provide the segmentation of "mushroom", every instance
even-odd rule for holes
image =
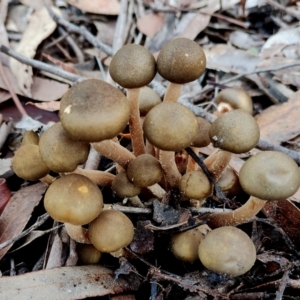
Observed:
[[[266,152],[261,152],[250,158],[245,162],[240,171],[239,178],[242,189],[248,193],[250,197],[246,203],[232,212],[220,213],[214,214],[209,217],[208,225],[213,228],[229,225],[235,226],[247,222],[259,212],[264,206],[267,201],[286,199],[294,194],[300,188],[300,175],[297,164],[290,157],[283,153],[275,151],[264,151]]]
[[[77,225],[82,225],[90,223],[93,220],[100,214],[103,204],[103,199],[102,194],[98,187],[91,180],[84,176],[79,174],[69,174],[61,177],[52,183],[47,190],[44,199],[44,205],[46,210],[53,219],[60,222],[65,222]]]
[[[28,144],[40,145],[39,144],[39,136],[37,132],[31,131],[26,131],[23,136],[23,137],[22,141],[21,146]]]
[[[141,188],[133,184],[128,178],[126,172],[125,173],[124,171],[117,174],[112,182],[112,189],[120,198],[133,197],[141,193]]]
[[[154,106],[160,103],[161,103],[161,99],[157,92],[153,90],[153,89],[147,86],[145,86],[140,89],[139,98],[139,108],[140,114],[141,116],[145,116]]]
[[[146,153],[145,152],[142,127],[140,123],[139,102],[139,98],[140,88],[150,83],[156,74],[156,63],[153,56],[145,47],[134,44],[130,44],[124,46],[116,52],[111,61],[109,68],[109,72],[113,80],[123,87],[127,89],[127,97],[129,100],[131,109],[131,113],[129,123],[129,127],[131,135],[133,152],[135,156]]]
[[[107,83],[101,80],[93,79],[89,79],[78,83],[69,89],[64,95],[61,100],[59,113],[61,122],[65,130],[72,139],[90,142],[98,142],[106,139],[110,139],[114,137],[125,128],[130,116],[130,106],[125,96],[118,89]]]
[[[251,269],[255,262],[256,258],[256,250],[252,241],[246,233],[236,227],[228,226],[223,226],[225,227],[218,228],[211,231],[206,235],[199,245],[198,251],[200,260],[206,268],[220,274],[225,274],[232,277],[243,275]]]
[[[203,239],[206,234],[210,231],[210,228],[205,224],[197,227],[193,229],[187,230],[187,231],[175,234],[171,238],[171,250],[175,257],[183,261],[189,262],[191,263],[199,259],[198,251],[199,245]]]
[[[42,135],[40,139],[39,147],[42,158],[50,170],[60,173],[61,172],[71,172],[75,170],[78,165],[85,163],[89,154],[90,145],[86,142],[71,139],[66,132],[60,122],[58,122],[46,130]]]
[[[130,219],[123,213],[119,211],[111,210],[103,210],[100,214],[95,220],[91,222],[88,229],[90,241],[99,251],[104,252],[114,252],[130,244],[133,239],[134,233],[134,227]]]
[[[232,88],[227,88],[221,91],[217,96],[215,100],[215,102],[217,105],[217,110],[219,114],[222,114],[228,111],[236,109],[241,109],[247,112],[252,115],[253,113],[253,103],[252,99],[249,95],[245,90],[241,88],[234,87]]]
[[[163,171],[160,162],[156,158],[149,154],[142,154],[129,163],[127,169],[127,176],[131,182],[135,185],[139,187],[146,187],[151,186],[158,182],[162,179],[163,175]]]
[[[85,265],[97,264],[99,261],[102,255],[102,253],[91,244],[82,244],[78,243],[76,246],[77,253],[78,255],[78,259],[80,264]]]
[[[50,171],[48,167],[44,162],[40,154],[39,146],[34,144],[25,144],[16,151],[12,161],[12,167],[16,175],[21,178],[25,180],[34,181],[39,179],[47,175],[49,171]]]
[[[157,58],[157,68],[158,72],[162,77],[170,82],[164,97],[164,101],[177,101],[180,95],[183,85],[184,84],[195,80],[200,77],[205,70],[206,64],[206,57],[201,47],[195,41],[185,38],[178,38],[168,42],[161,50]]]
[[[197,119],[191,110],[176,102],[167,101],[159,104],[152,108],[146,116],[143,125],[144,134],[151,144],[164,151],[160,151],[159,156],[160,161],[165,174],[166,181],[173,187],[178,186],[181,176],[181,175],[176,166],[174,156],[174,151],[180,151],[192,143],[197,134],[198,128]]]

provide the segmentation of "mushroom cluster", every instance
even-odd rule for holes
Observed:
[[[209,216],[207,228],[203,231],[198,228],[175,235],[171,239],[171,250],[177,258],[189,262],[200,259],[204,266],[216,272],[236,276],[243,274],[251,268],[255,260],[255,248],[250,238],[235,226],[247,221],[259,211],[267,200],[283,199],[292,195],[300,187],[300,175],[296,163],[284,154],[276,152],[263,152],[252,157],[244,165],[239,176],[228,166],[232,155],[248,152],[257,145],[260,135],[259,128],[253,116],[251,99],[240,90],[229,89],[221,92],[215,102],[222,107],[219,117],[211,124],[194,114],[191,110],[178,102],[183,85],[200,77],[205,71],[206,59],[202,48],[194,41],[184,38],[177,38],[165,44],[156,60],[146,48],[132,44],[122,47],[112,58],[109,68],[111,78],[126,91],[126,96],[117,88],[102,80],[90,79],[75,84],[61,99],[59,116],[60,121],[45,131],[40,138],[36,133],[28,132],[24,137],[23,144],[14,156],[13,167],[16,174],[26,180],[40,180],[51,171],[58,175],[46,192],[44,200],[45,208],[52,218],[65,224],[67,233],[79,243],[90,244],[94,246],[80,247],[82,253],[95,253],[92,263],[98,260],[103,252],[115,252],[130,244],[134,235],[134,224],[123,212],[103,208],[105,200],[98,186],[107,187],[120,198],[135,198],[140,203],[153,197],[161,199],[169,192],[175,189],[180,192],[182,204],[186,206],[195,202],[201,205],[206,198],[213,195],[215,182],[219,182],[223,189],[234,195],[241,187],[251,198],[233,213],[219,213]],[[115,162],[115,173],[83,169],[91,149]],[[217,149],[203,161],[209,172],[209,177],[190,156],[178,162],[178,155],[184,158],[185,148],[190,147],[196,152],[211,143]],[[164,98],[160,99],[157,93],[147,86],[157,73],[169,82]],[[121,142],[119,137],[130,137],[131,143]],[[247,247],[245,251],[239,247],[243,244]],[[233,255],[236,247],[239,254]],[[87,261],[84,254],[81,261]],[[247,104],[239,105],[241,101]]]

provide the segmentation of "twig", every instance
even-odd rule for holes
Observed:
[[[93,35],[88,31],[86,27],[82,26],[80,27],[73,24],[64,19],[53,12],[46,2],[45,0],[44,3],[50,15],[56,23],[66,28],[67,31],[70,32],[76,33],[82,35],[88,42],[108,55],[110,56],[114,55],[111,47],[105,44],[100,41]]]
[[[294,61],[294,62],[274,67],[265,68],[257,69],[241,73],[234,76],[226,79],[218,83],[220,85],[224,85],[228,83],[239,79],[246,76],[259,73],[266,72],[278,71],[283,69],[300,65],[300,62],[298,61]],[[201,91],[200,94],[202,94],[210,91],[214,89],[214,86],[210,85],[206,85]]]
[[[300,14],[297,14],[295,11],[297,10],[293,10],[286,7],[272,0],[267,0],[266,2],[270,5],[275,7],[280,10],[284,11],[285,13],[290,15],[294,17],[299,20],[300,20]]]
[[[105,204],[104,207],[106,209],[111,209],[120,211],[125,213],[142,214],[148,214],[152,213],[152,210],[148,208],[132,207],[128,207],[120,205],[114,204]]]
[[[5,71],[2,63],[0,59],[0,74],[3,79],[4,82],[18,110],[22,116],[28,115],[21,103],[18,97],[15,92],[14,92],[8,79],[5,73]]]
[[[283,296],[284,291],[287,285],[289,278],[289,276],[290,270],[286,270],[288,271],[285,271],[280,283],[280,285],[277,292],[276,291],[276,296],[275,300],[281,300]]]
[[[1,250],[11,244],[14,243],[22,238],[46,222],[49,217],[48,213],[46,213],[41,216],[39,216],[36,222],[30,227],[26,230],[21,233],[17,236],[0,244],[0,250]]]
[[[3,45],[0,45],[0,52],[2,52],[10,56],[23,63],[31,66],[37,69],[45,71],[70,81],[74,83],[84,80],[85,78],[69,72],[63,70],[57,67],[41,62],[37,60],[26,57],[11,49],[10,49]]]

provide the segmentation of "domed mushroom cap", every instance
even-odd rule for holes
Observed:
[[[229,226],[225,226],[213,230],[208,233],[201,242],[199,246],[199,258],[203,265],[208,269],[217,273],[226,274],[233,277],[239,276],[249,271],[254,264],[256,259],[256,250],[252,241],[248,236],[248,235],[238,228]]]
[[[297,164],[290,157],[283,153],[275,151],[266,151],[256,154],[258,155],[253,156],[244,163],[239,174],[240,183],[244,191],[251,195],[264,200],[280,200],[292,196],[297,191],[300,186],[300,173]]]
[[[187,197],[193,199],[202,200],[211,195],[212,193],[212,185],[205,174],[202,171],[198,170],[196,171],[186,172],[182,177],[180,183],[179,188],[182,193]]]
[[[158,72],[162,77],[171,82],[179,84],[182,84],[193,81],[200,77],[204,71],[206,66],[206,58],[204,53],[201,47],[197,43],[192,40],[185,38],[178,38],[168,42],[161,50],[158,56],[157,61],[157,66]]]
[[[129,197],[133,197],[141,193],[141,188],[135,185],[129,180],[125,171],[117,174],[112,182],[112,189],[116,194],[118,196],[121,198]]]
[[[127,169],[127,175],[130,181],[137,186],[141,187],[145,187],[153,185],[161,180],[163,176],[163,171],[160,162],[156,158],[149,154],[142,154],[130,162]]]
[[[217,104],[224,103],[229,105],[233,109],[241,109],[247,112],[252,115],[253,111],[253,102],[251,98],[248,93],[244,90],[236,87],[237,88],[227,88],[221,91],[217,96],[215,100],[216,105]]]
[[[176,102],[162,102],[151,109],[145,118],[143,126],[144,133],[146,137],[152,144],[160,149],[168,151],[179,151],[190,145],[197,133],[198,129],[198,125],[197,120],[193,112],[184,106]]]
[[[112,59],[109,68],[109,72],[113,80],[123,87],[128,89],[133,88],[139,88],[146,85],[150,83],[154,77],[156,73],[156,64],[155,60],[153,56],[145,47],[135,44],[129,44],[124,46],[119,50],[115,54]]]
[[[53,219],[62,222],[69,223],[75,225],[82,225],[90,223],[93,220],[100,214],[103,204],[103,199],[102,194],[97,185],[85,176],[77,174],[70,174],[59,178],[51,184],[46,192],[44,199],[44,205],[46,210]]]
[[[256,145],[259,140],[260,132],[259,127],[255,119],[248,113],[240,109],[236,109],[238,110],[233,110],[226,113],[217,118],[212,124],[209,131],[210,138],[214,146],[227,151],[234,153],[241,153],[249,151]]]
[[[89,79],[76,84],[67,91],[61,99],[60,108],[60,119],[63,126],[66,131],[72,139],[92,142],[96,142],[113,138],[125,128],[130,116],[130,106],[126,97],[117,89],[111,85],[103,81],[95,79]]]
[[[30,144],[25,144],[18,149],[15,154],[12,161],[12,167],[16,175],[21,178],[25,180],[34,181],[39,179],[47,175],[50,170],[44,162],[41,157],[38,145]]]
[[[84,163],[87,159],[89,153],[90,145],[86,142],[80,141],[76,141],[70,138],[67,134],[60,122],[58,122],[46,130],[41,137],[39,145],[41,155],[43,160],[50,169],[55,172],[71,172],[75,170],[77,166]]]
[[[209,145],[211,143],[209,135],[209,130],[211,126],[211,124],[206,120],[200,117],[197,117],[198,129],[197,135],[196,136],[192,143],[192,146],[197,147],[205,147]]]
[[[90,223],[89,229],[88,231],[91,242],[99,251],[104,252],[114,252],[130,244],[133,239],[134,233],[134,227],[130,219],[123,213],[119,211],[111,210],[104,210],[94,221]]]
[[[39,144],[39,136],[37,132],[31,131],[26,131],[23,136],[23,137],[22,141],[21,146],[28,144],[40,145]]]
[[[143,117],[144,116],[156,105],[160,103],[161,103],[161,99],[157,92],[156,92],[152,89],[146,86],[145,86],[141,88],[139,95],[139,107],[140,113]]]

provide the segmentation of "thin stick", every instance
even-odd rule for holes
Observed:
[[[2,63],[0,59],[0,74],[3,79],[4,82],[17,108],[22,116],[28,115],[21,103],[18,97],[15,92],[14,92],[8,79],[5,73],[5,71]]]

